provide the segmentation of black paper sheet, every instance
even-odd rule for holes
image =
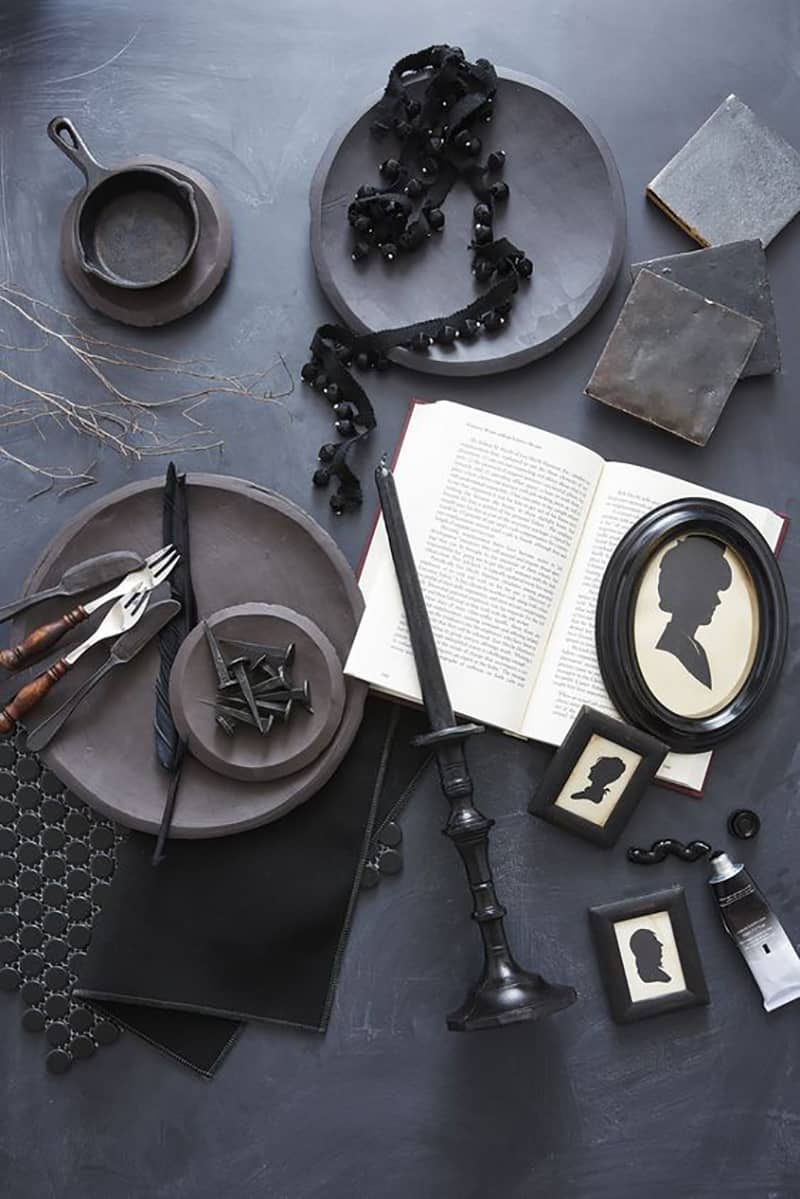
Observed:
[[[117,869],[97,921],[75,991],[166,1052],[210,1077],[239,1033],[243,1020],[272,1021],[323,1032],[327,1026],[337,977],[373,827],[394,809],[422,772],[426,756],[410,745],[411,738],[428,727],[424,714],[370,696],[359,735],[335,775],[316,796],[276,822],[251,831],[219,839],[170,841],[166,860],[156,869],[151,864],[153,838],[133,832],[119,848]]]

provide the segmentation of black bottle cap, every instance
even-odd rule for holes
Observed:
[[[746,809],[738,809],[730,814],[727,822],[728,832],[740,839],[750,839],[756,836],[759,831],[761,822],[759,817],[754,811]]]

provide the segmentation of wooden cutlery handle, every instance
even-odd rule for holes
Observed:
[[[16,671],[27,664],[31,659],[37,657],[53,646],[71,629],[88,618],[89,614],[82,605],[79,605],[58,620],[41,626],[29,634],[22,643],[14,647],[0,651],[0,666],[10,671]]]
[[[10,734],[16,726],[17,722],[40,702],[53,686],[71,668],[63,657],[41,675],[23,687],[9,704],[0,713],[0,734]]]

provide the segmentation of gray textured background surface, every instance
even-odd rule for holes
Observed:
[[[360,904],[328,1035],[324,1040],[283,1029],[249,1028],[212,1085],[203,1082],[130,1037],[61,1080],[44,1073],[42,1040],[21,1031],[19,998],[0,996],[0,1191],[6,1199],[252,1199],[384,1199],[547,1195],[557,1199],[718,1199],[794,1199],[800,1185],[800,1004],[766,1016],[745,968],[717,926],[700,867],[669,863],[648,873],[525,815],[527,797],[550,755],[544,748],[488,738],[472,754],[479,793],[496,821],[495,861],[519,956],[579,988],[581,1002],[548,1023],[463,1037],[446,1033],[443,1020],[480,961],[455,854],[439,835],[444,804],[433,788],[418,797],[406,820],[406,872]],[[307,242],[306,187],[330,132],[385,76],[390,60],[428,42],[446,40],[554,83],[596,120],[618,158],[629,204],[629,262],[692,247],[643,197],[644,185],[731,90],[791,141],[800,146],[800,12],[792,0],[674,0],[669,6],[614,0],[407,3],[157,0],[7,0],[0,13],[0,273],[39,296],[73,304],[56,262],[57,221],[77,176],[45,137],[46,120],[61,110],[83,125],[100,155],[150,149],[192,163],[218,181],[235,222],[235,261],[226,288],[198,316],[143,341],[176,355],[210,354],[221,367],[260,369],[280,350],[297,370],[314,324],[327,314],[313,280]],[[594,322],[561,352],[512,376],[454,383],[396,372],[380,381],[381,446],[392,445],[410,395],[464,400],[585,441],[605,454],[681,474],[798,515],[800,345],[795,335],[800,226],[796,221],[768,250],[784,358],[783,376],[739,384],[707,449],[696,450],[586,399],[581,393],[625,292],[622,281]],[[745,857],[797,940],[800,935],[796,729],[800,656],[795,632],[783,684],[769,716],[720,752],[702,802],[654,789],[629,827],[632,840],[699,835],[729,848],[723,818],[743,801],[763,812],[764,831]],[[610,1023],[589,941],[585,907],[676,882],[685,884],[712,995],[712,1006],[620,1029]],[[339,524],[308,484],[310,461],[329,429],[325,405],[303,392],[279,409],[220,399],[208,411],[227,442],[222,455],[195,455],[186,465],[252,477],[310,508],[356,561],[371,515]],[[8,464],[0,464],[0,497],[5,535],[3,593],[12,593],[59,523],[90,497],[150,471],[105,454],[99,459],[99,487],[81,496],[25,502],[31,481]],[[797,523],[782,557],[794,610],[800,580]],[[85,462],[85,450],[63,433],[47,444],[48,458]]]

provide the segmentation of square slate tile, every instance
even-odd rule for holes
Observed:
[[[780,350],[765,255],[758,238],[686,253],[662,257],[631,265],[633,279],[643,267],[757,321],[762,325],[762,331],[742,373],[742,377],[776,373],[781,367]]]
[[[586,388],[586,395],[677,435],[697,445],[706,444],[761,332],[761,324],[645,268],[638,274]]]
[[[731,94],[647,186],[646,195],[702,247],[758,238],[765,248],[800,210],[800,153],[770,128],[736,95]]]

